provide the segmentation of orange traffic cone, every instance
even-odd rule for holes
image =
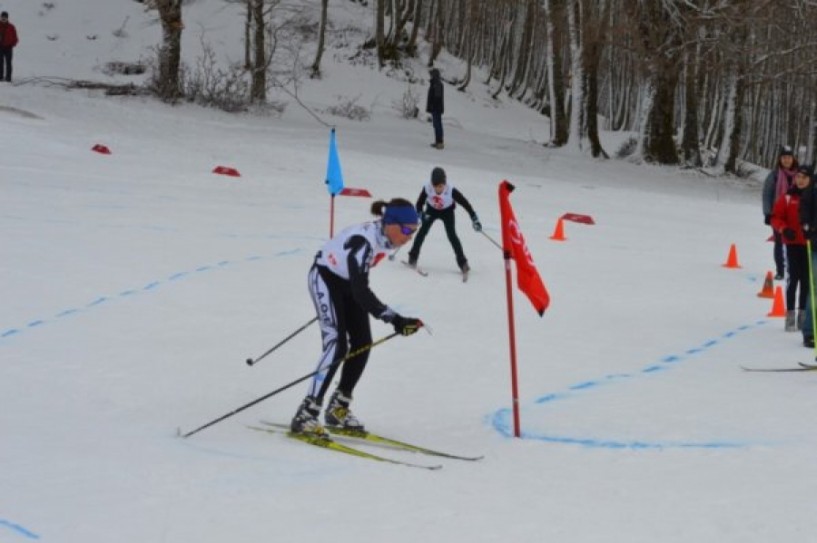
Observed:
[[[765,278],[763,286],[760,292],[758,292],[757,296],[763,298],[774,298],[774,291],[773,276],[771,271],[768,271]]]
[[[736,246],[733,242],[731,245],[727,260],[723,267],[730,268],[740,268],[742,267],[738,264],[738,260]]]
[[[783,291],[782,287],[778,285],[775,289],[775,292],[773,304],[771,312],[766,315],[769,317],[786,317],[786,312],[785,305],[783,295]]]
[[[548,239],[559,241],[566,241],[566,237],[564,236],[564,232],[563,219],[559,218],[556,225],[553,235]]]

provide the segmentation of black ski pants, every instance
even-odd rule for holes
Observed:
[[[368,312],[354,300],[349,282],[335,275],[322,266],[313,265],[308,276],[308,286],[317,314],[322,336],[322,353],[318,363],[317,372],[310,387],[309,395],[315,398],[321,405],[341,360],[348,354],[372,343],[371,327]],[[350,398],[354,389],[363,373],[369,357],[369,349],[343,362],[338,389]]]
[[[418,260],[422,245],[433,223],[438,219],[442,220],[444,225],[447,237],[454,251],[458,267],[462,268],[467,262],[462,245],[457,235],[455,227],[455,207],[452,206],[443,210],[438,210],[428,207],[423,215],[422,223],[415,237],[412,247],[409,252],[409,259],[414,262]]]
[[[13,49],[9,47],[0,47],[0,81],[11,81],[12,73],[12,67]]]

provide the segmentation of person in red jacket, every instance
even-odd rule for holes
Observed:
[[[12,74],[12,53],[13,49],[18,43],[18,38],[15,26],[8,21],[8,12],[4,11],[0,15],[0,81],[11,82]]]
[[[792,332],[801,329],[805,316],[806,303],[809,293],[809,267],[805,236],[801,227],[799,212],[801,196],[811,183],[811,174],[810,167],[800,166],[794,178],[794,183],[787,193],[776,200],[773,209],[770,223],[775,232],[780,234],[785,248],[786,266],[788,274],[786,292],[786,300],[787,312],[785,322],[785,330]]]

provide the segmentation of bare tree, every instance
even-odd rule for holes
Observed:
[[[158,94],[164,101],[175,101],[181,96],[180,75],[181,37],[183,28],[182,15],[182,0],[156,0],[156,5],[159,13],[163,34],[163,40],[159,53],[159,65],[157,87]]]
[[[311,77],[320,77],[320,65],[325,46],[325,36],[328,18],[328,0],[321,0],[321,12],[318,35],[318,42],[316,48],[316,55],[311,68]]]
[[[565,86],[562,63],[564,27],[565,23],[564,0],[544,0],[547,20],[547,34],[548,46],[546,50],[546,59],[547,65],[549,105],[551,132],[551,139],[550,144],[554,146],[563,146],[568,140],[568,126],[565,107]]]
[[[264,0],[251,0],[250,10],[252,14],[253,38],[253,51],[251,67],[251,71],[250,102],[261,103],[266,102],[266,83],[267,69],[269,62],[267,55],[265,40],[266,28],[264,9]]]

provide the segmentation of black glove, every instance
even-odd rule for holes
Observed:
[[[769,214],[765,214],[764,217],[764,222],[766,225],[770,225],[771,219],[771,215]]]
[[[411,335],[417,332],[423,325],[422,321],[419,319],[397,315],[392,318],[391,323],[393,325],[395,332],[405,336]]]
[[[482,228],[482,226],[477,216],[478,215],[471,216],[473,229],[477,232],[481,232]]]
[[[792,241],[795,239],[796,235],[795,231],[793,229],[789,228],[783,228],[782,233],[783,237],[787,240]]]

